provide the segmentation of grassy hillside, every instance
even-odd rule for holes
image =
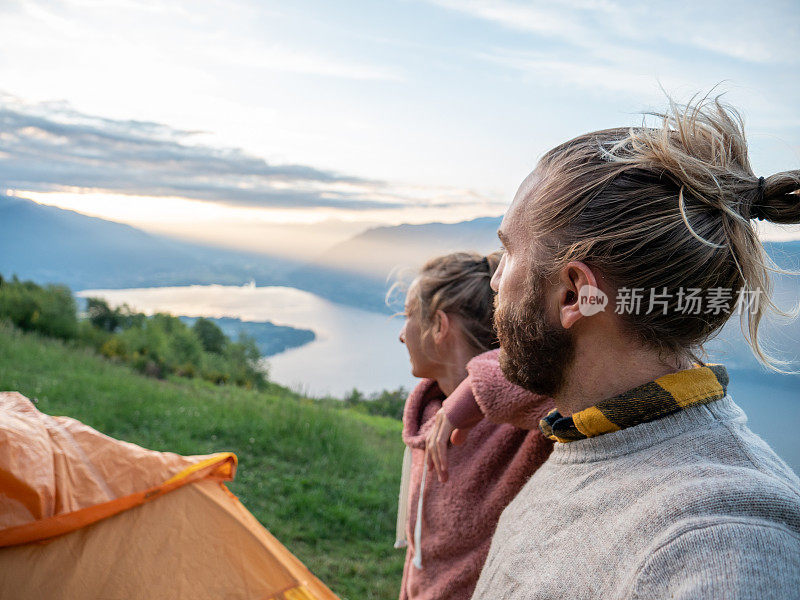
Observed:
[[[399,421],[321,406],[277,386],[263,393],[228,386],[218,387],[202,381],[174,378],[164,381],[147,378],[128,368],[98,357],[95,353],[31,334],[24,334],[0,323],[0,390],[15,390],[38,401],[37,407],[48,414],[72,416],[109,435],[153,449],[188,454],[202,454],[225,450],[234,451],[240,459],[238,477],[230,486],[254,515],[339,596],[352,599],[394,598],[399,588],[404,553],[393,549],[397,493],[402,456]]]

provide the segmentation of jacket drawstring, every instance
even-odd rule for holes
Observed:
[[[398,508],[396,530],[396,539],[394,547],[398,549],[407,547],[406,531],[406,527],[408,523],[408,508],[410,488],[410,474],[412,463],[411,449],[407,446],[405,448],[403,458],[401,479],[398,503]]]
[[[415,554],[412,563],[418,569],[422,569],[421,533],[421,525],[423,510],[423,503],[424,491],[428,466],[428,453],[427,446],[424,457],[423,472],[420,487],[416,522],[415,526],[414,539]]]

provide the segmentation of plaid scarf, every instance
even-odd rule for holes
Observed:
[[[540,423],[540,429],[545,436],[554,441],[568,442],[597,436],[654,420],[679,411],[689,406],[711,402],[725,396],[729,378],[724,365],[698,365],[692,368],[666,375],[566,417],[553,409]]]

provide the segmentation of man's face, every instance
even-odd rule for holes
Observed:
[[[534,171],[522,184],[497,233],[505,247],[505,253],[490,283],[497,292],[494,321],[501,347],[500,364],[504,374],[508,380],[535,393],[554,397],[563,386],[567,370],[574,357],[575,344],[570,331],[561,326],[555,304],[551,310],[550,286],[544,275],[544,265],[541,259],[537,262],[534,238],[537,175]]]

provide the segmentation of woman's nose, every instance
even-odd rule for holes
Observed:
[[[401,343],[405,344],[405,325],[404,325],[399,334],[399,340]]]

